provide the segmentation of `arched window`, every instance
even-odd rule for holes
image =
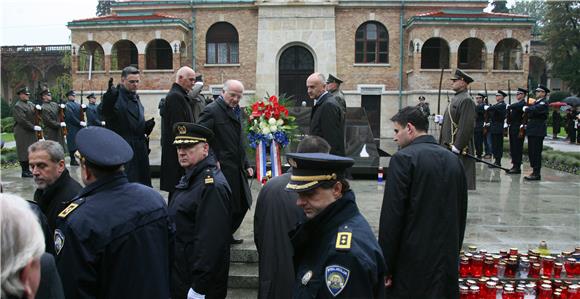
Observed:
[[[212,25],[209,29],[206,36],[206,60],[208,64],[235,64],[239,63],[239,50],[238,33],[234,26],[226,22],[219,22]]]
[[[128,40],[119,40],[113,45],[111,55],[111,70],[121,70],[126,67],[131,65],[136,66],[138,65],[138,52],[136,47],[134,43]]]
[[[172,69],[173,65],[173,51],[170,44],[166,41],[162,39],[157,39],[150,41],[146,48],[146,69]]]
[[[92,71],[100,71],[104,70],[104,51],[101,45],[94,41],[87,41],[80,46],[78,53],[78,71],[89,71],[90,67],[89,66],[92,56]]]
[[[463,41],[460,45],[458,51],[458,67],[462,69],[485,69],[486,53],[484,42],[479,39],[474,38],[468,38]]]
[[[494,69],[501,70],[521,70],[523,62],[522,55],[522,48],[520,44],[517,40],[511,38],[507,38],[500,41],[495,48],[494,55]]]
[[[444,39],[440,38],[429,38],[423,45],[421,51],[421,69],[434,69],[449,68],[449,58],[450,52],[448,44]]]
[[[386,28],[380,22],[371,21],[363,24],[357,29],[355,37],[355,63],[388,63],[389,45],[389,37]]]

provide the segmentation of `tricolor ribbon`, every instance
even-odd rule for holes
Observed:
[[[278,143],[273,140],[271,143],[270,147],[270,151],[271,169],[272,177],[280,176],[282,173],[281,161],[280,152],[280,147]]]
[[[266,155],[267,151],[266,149],[266,145],[263,141],[259,141],[257,146],[256,149],[256,175],[257,179],[259,182],[263,182],[263,180],[266,176],[267,169],[266,164],[267,166],[267,160]]]

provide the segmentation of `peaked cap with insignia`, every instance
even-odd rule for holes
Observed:
[[[174,125],[173,129],[175,136],[173,144],[176,145],[191,144],[195,144],[199,142],[209,142],[213,138],[214,134],[211,130],[204,126],[198,124],[183,122],[179,122]]]
[[[323,153],[290,153],[286,155],[289,163],[292,167],[292,174],[289,182],[286,187],[287,191],[301,192],[311,190],[316,188],[326,181],[335,180],[344,178],[345,170],[349,168],[354,164],[354,160],[350,158]]]

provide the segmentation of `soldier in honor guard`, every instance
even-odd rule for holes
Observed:
[[[483,131],[485,120],[484,116],[485,110],[486,105],[484,99],[485,99],[485,95],[481,93],[478,93],[475,98],[476,100],[476,123],[474,129],[474,140],[476,156],[479,158],[482,158],[484,151],[484,143],[485,145],[486,154],[488,150],[485,135],[484,136]]]
[[[209,155],[209,146],[208,142],[214,135],[212,131],[203,126],[191,123],[179,122],[174,124],[174,141],[180,166],[185,169],[185,174],[181,178],[175,189],[169,202],[169,214],[175,223],[176,231],[175,258],[172,269],[171,294],[173,298],[225,298],[227,294],[227,286],[230,256],[231,226],[231,190],[213,155]]]
[[[526,104],[525,102],[528,94],[528,90],[523,88],[518,88],[516,92],[516,98],[517,102],[512,104],[507,107],[510,115],[510,122],[508,131],[510,148],[510,155],[512,162],[512,168],[506,173],[511,174],[520,174],[521,172],[522,157],[523,145],[525,136],[520,136],[520,128],[522,124],[523,113],[522,109]]]
[[[347,108],[347,107],[344,94],[340,89],[340,85],[344,82],[342,80],[336,77],[331,74],[330,73],[326,82],[326,90],[333,95],[335,99],[344,114],[346,114]]]
[[[67,127],[65,123],[59,121],[59,113],[60,105],[52,101],[52,96],[50,90],[46,89],[40,93],[42,104],[42,121],[45,127],[44,130],[45,139],[50,140],[57,141],[64,149],[65,145],[64,140],[64,136],[62,130],[63,127]]]
[[[471,77],[461,70],[457,69],[452,77],[452,89],[456,92],[451,100],[444,114],[439,143],[442,145],[450,144],[452,151],[458,154],[464,151],[473,155],[474,149],[473,139],[476,116],[476,107],[468,92],[468,85],[474,81]],[[461,154],[460,159],[464,167],[469,190],[475,190],[476,186],[475,179],[475,160]]]
[[[88,103],[86,112],[87,118],[87,125],[90,126],[102,126],[102,123],[99,116],[98,110],[98,106],[96,105],[96,101],[97,99],[94,93],[92,93],[87,96],[88,101],[89,99],[89,105]]]
[[[425,100],[426,100],[424,96],[419,96],[418,101],[419,99],[419,104],[417,104],[417,106],[425,117],[429,117],[431,112],[430,113],[429,103],[425,102]]]
[[[294,298],[383,298],[385,289],[385,264],[380,247],[367,221],[361,214],[357,206],[354,192],[350,189],[348,181],[344,178],[345,170],[354,164],[353,159],[322,153],[294,153],[287,155],[289,163],[292,167],[292,174],[285,190],[299,193],[297,203],[304,211],[308,221],[299,226],[291,235],[294,252],[295,277]]]
[[[508,95],[501,90],[498,90],[495,96],[496,98],[496,104],[492,105],[487,105],[483,108],[490,114],[490,124],[489,133],[491,134],[492,148],[493,156],[495,160],[494,164],[500,166],[501,166],[501,159],[503,155],[503,137],[504,125],[506,117],[506,104],[503,99]]]
[[[78,147],[75,141],[77,132],[82,128],[86,126],[87,123],[81,122],[80,118],[81,110],[81,105],[75,101],[76,99],[76,94],[73,89],[66,93],[67,99],[65,114],[65,121],[68,131],[67,138],[67,148],[69,152],[70,158],[70,166],[77,166],[79,165],[75,158],[75,153]]]
[[[39,125],[35,124],[36,111],[35,105],[29,101],[30,93],[27,87],[23,87],[17,91],[18,100],[14,106],[13,111],[14,120],[15,122],[13,131],[16,144],[18,159],[22,170],[21,175],[23,178],[28,177],[32,177],[32,174],[29,168],[28,157],[28,147],[32,144],[37,141],[36,132],[43,130]]]
[[[170,262],[173,234],[173,226],[168,214],[164,199],[158,192],[149,187],[136,183],[130,183],[123,171],[123,165],[133,157],[133,151],[129,145],[122,137],[110,130],[101,127],[91,126],[80,130],[76,136],[80,165],[81,178],[85,186],[67,205],[57,216],[57,228],[54,233],[55,249],[57,256],[57,265],[62,281],[66,298],[170,298]]]
[[[543,145],[543,141],[547,133],[547,122],[549,111],[549,106],[547,102],[547,96],[550,91],[547,87],[540,85],[535,90],[537,100],[532,105],[523,107],[522,110],[528,117],[528,121],[526,129],[526,135],[528,139],[528,156],[530,161],[530,165],[533,170],[532,174],[524,177],[524,179],[532,181],[541,180],[541,165]]]

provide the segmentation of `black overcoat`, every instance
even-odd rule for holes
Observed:
[[[49,228],[51,233],[56,229],[56,223],[58,214],[66,207],[68,202],[78,194],[82,188],[80,184],[70,176],[69,172],[66,168],[58,179],[51,185],[42,190],[37,189],[34,194],[34,199],[38,204],[40,208],[47,218]]]
[[[388,170],[379,227],[379,240],[387,266],[387,274],[392,276],[393,284],[387,291],[388,298],[459,298],[458,279],[458,261],[466,224],[467,202],[467,186],[463,167],[456,154],[437,144],[433,136],[425,135],[415,139],[412,143],[395,153],[391,159]]]
[[[277,298],[282,299],[291,298],[294,281],[293,254],[293,248],[288,233],[305,220],[304,212],[296,203],[298,196],[296,192],[289,192],[285,190],[290,178],[289,172],[268,181],[261,189],[256,202],[254,218],[254,239],[259,257],[259,281],[258,298]]]
[[[329,143],[331,147],[330,153],[336,155],[345,156],[345,118],[339,105],[330,93],[326,93],[320,98],[312,109],[310,123],[310,135],[313,135],[321,137]]]
[[[504,126],[504,122],[506,118],[506,102],[502,101],[490,106],[487,113],[490,113],[490,123],[491,121],[489,132],[492,134],[503,134]]]
[[[165,99],[162,120],[161,143],[161,162],[160,185],[161,190],[172,192],[184,172],[183,168],[179,165],[177,156],[176,147],[173,143],[175,136],[173,129],[173,125],[178,122],[186,122],[193,123],[194,121],[192,109],[188,102],[187,93],[179,84],[173,83],[171,88]]]
[[[218,99],[206,106],[200,116],[199,124],[208,128],[214,132],[215,136],[210,142],[210,147],[219,162],[220,167],[230,186],[232,193],[232,213],[239,211],[244,211],[251,207],[252,199],[247,179],[246,170],[249,166],[246,156],[245,148],[243,138],[241,120],[237,117],[232,108],[227,105],[221,96]]]

